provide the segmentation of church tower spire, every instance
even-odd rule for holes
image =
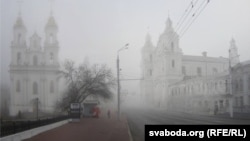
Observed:
[[[157,45],[157,49],[159,54],[167,54],[165,53],[170,52],[181,53],[181,49],[179,47],[179,36],[175,31],[172,25],[172,21],[171,21],[170,17],[168,17],[165,24],[166,24],[164,32],[160,35]]]
[[[45,27],[45,33],[46,35],[45,40],[45,44],[52,45],[56,45],[57,43],[57,37],[58,27],[56,23],[53,15],[51,14],[49,18]]]
[[[27,31],[22,19],[21,12],[21,2],[19,2],[19,10],[17,19],[13,27],[14,37],[14,41],[13,39],[12,45],[16,47],[21,47],[26,46],[26,42],[25,40]]]
[[[46,64],[53,65],[59,65],[59,61],[58,57],[59,47],[57,38],[58,28],[57,24],[53,15],[54,14],[52,8],[51,9],[50,15],[47,22],[45,26],[45,39],[44,46],[46,57]]]
[[[166,29],[171,29],[172,27],[172,22],[170,18],[169,16],[166,22]]]
[[[239,59],[238,51],[234,38],[232,38],[230,42],[229,54],[230,64],[231,62],[231,67],[232,67],[239,63],[240,62]]]
[[[20,9],[21,3],[19,3],[19,10],[18,15],[16,21],[13,26],[13,39],[11,43],[11,65],[20,65],[24,63],[24,54],[26,47],[27,49],[26,42],[26,35],[27,31],[25,26],[23,22],[23,20],[21,14],[21,7]]]
[[[146,36],[145,40],[146,38],[145,42],[144,47],[153,47],[152,40],[151,42],[151,37],[149,33],[148,32]]]
[[[154,47],[151,40],[151,37],[148,32],[145,39],[145,42],[141,50],[141,73],[143,80],[141,80],[141,95],[143,100],[144,98],[145,102],[152,102],[153,100],[153,94],[152,96],[153,90],[153,80],[152,82],[153,76],[153,64],[154,56],[153,58]]]
[[[52,7],[53,2],[54,1],[50,0],[51,4],[50,15],[48,19],[47,23],[45,27],[45,36],[46,34],[45,41],[45,46],[57,46],[57,36],[58,28],[57,24],[53,15],[54,14],[53,11],[53,7],[52,9],[53,5]]]
[[[151,39],[151,37],[148,32],[145,39],[144,47],[143,45],[141,52],[142,50],[142,63],[141,61],[142,73],[143,77],[146,77],[144,78],[152,76],[152,73],[153,69],[152,71],[153,57],[153,53],[154,49]]]

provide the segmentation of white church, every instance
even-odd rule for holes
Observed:
[[[34,113],[39,111],[44,112],[53,112],[54,105],[56,100],[59,96],[58,89],[58,80],[59,82],[58,73],[60,68],[58,55],[59,51],[59,46],[57,38],[58,27],[52,13],[49,17],[47,23],[44,28],[45,36],[43,45],[41,45],[41,37],[35,32],[29,39],[29,43],[26,42],[27,38],[26,34],[27,30],[23,21],[20,12],[13,27],[13,35],[14,37],[11,43],[11,62],[9,68],[11,88],[10,109],[10,115],[14,116],[21,112],[29,112]]]
[[[202,97],[200,95],[213,95],[215,93],[208,90],[215,87],[213,86],[219,81],[224,84],[223,94],[226,94],[226,90],[225,86],[229,67],[229,59],[222,57],[209,57],[206,52],[203,52],[201,56],[188,55],[184,55],[179,45],[179,37],[172,26],[172,22],[169,17],[166,22],[165,30],[163,32],[160,36],[156,46],[153,45],[151,41],[150,35],[147,35],[145,43],[141,51],[142,56],[141,67],[142,75],[143,79],[140,84],[141,86],[141,95],[144,100],[145,104],[150,105],[156,107],[165,107],[169,108],[177,104],[174,108],[178,108],[178,104],[182,104],[187,101],[184,97],[195,94],[195,91],[198,91],[198,97]],[[232,66],[240,62],[239,60],[235,43],[236,42],[232,39],[230,46],[230,61]],[[212,105],[222,100],[223,104],[228,102],[227,96],[223,97],[213,97],[213,100],[207,99],[211,101]],[[207,90],[207,93],[201,91],[201,89]],[[194,101],[188,101],[193,105]],[[204,99],[200,102],[206,102]],[[182,105],[184,107],[188,105]]]

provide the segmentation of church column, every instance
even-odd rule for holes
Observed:
[[[47,102],[46,93],[47,95],[46,86],[46,80],[45,75],[42,79],[41,77],[41,98],[40,96],[41,100],[41,107],[43,111],[46,111],[47,107],[46,100]]]
[[[59,80],[60,82],[59,78],[56,78],[56,82],[54,84],[56,88],[55,95],[55,100],[54,98],[55,102],[58,100],[59,96]]]
[[[11,85],[10,94],[11,94],[10,97],[10,115],[12,115],[13,116],[17,114],[15,104],[15,93],[16,95],[15,91],[15,87],[13,75],[10,77],[11,84],[13,85]]]
[[[28,102],[28,110],[29,112],[33,112],[33,100],[32,102],[33,99],[33,95],[31,87],[32,89],[32,83],[29,82],[31,82],[28,76],[28,72],[27,74],[26,89],[27,96]]]
[[[27,84],[28,86],[27,81],[28,81],[26,75],[23,80],[22,90],[24,97],[25,102],[25,106],[24,107],[25,111],[28,111],[29,103],[29,97],[27,91]]]

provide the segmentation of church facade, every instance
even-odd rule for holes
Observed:
[[[59,80],[58,75],[60,67],[59,62],[58,56],[59,52],[59,46],[57,38],[58,27],[52,13],[49,17],[44,29],[45,35],[43,46],[41,44],[41,37],[35,32],[29,39],[29,45],[26,41],[27,30],[20,13],[13,27],[13,33],[14,37],[11,43],[11,62],[9,68],[11,88],[10,109],[10,115],[14,116],[21,112],[34,112],[32,113],[41,112],[52,112],[56,99],[58,99],[58,82]]]
[[[228,81],[229,67],[229,62],[233,65],[237,64],[239,61],[237,57],[237,49],[233,38],[230,44],[230,59],[222,57],[209,57],[206,52],[203,52],[201,56],[184,55],[179,45],[179,37],[172,26],[172,22],[169,17],[166,22],[166,26],[164,32],[160,36],[156,46],[152,45],[151,39],[149,35],[146,36],[146,40],[144,45],[141,51],[142,56],[141,67],[143,80],[141,80],[141,95],[144,100],[145,104],[151,105],[155,107],[173,108],[179,105],[183,104],[183,100],[187,95],[187,93],[194,94],[192,93],[196,92],[200,94],[204,93],[200,90],[195,91],[196,87],[207,89],[210,89],[210,85],[213,87],[220,84],[224,86],[217,90],[219,91],[205,91],[208,93],[223,94],[219,96],[211,98],[215,103],[215,101],[220,102],[220,100],[216,100],[214,99],[223,97],[225,104],[228,104],[228,99],[226,96],[228,90],[226,88],[226,82]],[[203,84],[205,81],[207,85]],[[192,92],[192,85],[194,90]],[[182,105],[184,107],[188,105]],[[185,98],[185,103],[187,100]],[[208,87],[205,86],[209,85]]]

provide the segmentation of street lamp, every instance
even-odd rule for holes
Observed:
[[[119,60],[119,52],[123,50],[128,49],[129,44],[127,44],[129,43],[125,44],[125,46],[124,46],[117,51],[117,83],[118,87],[117,91],[118,95],[118,114],[117,112],[118,116],[118,120],[120,120],[120,113],[121,115],[120,108],[120,77],[119,79],[120,75]]]
[[[230,117],[233,118],[233,101],[234,99],[232,87],[232,70],[231,61],[230,54],[231,50],[229,48],[229,94],[231,98],[230,97],[230,101],[229,105],[230,103],[229,107],[230,105],[229,109]]]
[[[36,107],[36,118],[38,121],[39,114],[38,116],[39,112],[39,98],[37,98],[35,99]]]

